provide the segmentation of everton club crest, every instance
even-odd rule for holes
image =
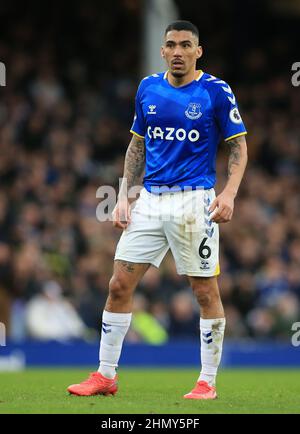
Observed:
[[[186,117],[192,120],[194,120],[199,119],[202,115],[201,110],[200,112],[201,105],[198,103],[189,103],[189,104],[185,112]]]

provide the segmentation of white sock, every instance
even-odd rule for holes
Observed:
[[[214,386],[215,384],[216,376],[222,353],[222,348],[225,326],[226,321],[225,318],[209,319],[204,319],[200,318],[200,329],[201,351],[201,361],[202,367],[200,375],[198,381],[202,380],[207,382],[209,385]]]
[[[102,327],[99,357],[100,363],[98,371],[104,376],[108,378],[114,378],[116,374],[116,370],[121,353],[123,341],[130,325],[132,314],[130,313],[113,313],[104,310],[102,318]]]

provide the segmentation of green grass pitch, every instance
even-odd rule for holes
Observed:
[[[119,369],[119,393],[113,397],[96,396],[92,397],[78,397],[69,395],[66,391],[66,387],[70,384],[85,380],[89,370],[61,369],[34,369],[16,373],[0,373],[0,413],[49,413],[140,414],[190,414],[213,413],[300,413],[300,379],[299,370],[274,370],[270,369],[258,370],[221,370],[218,376],[218,399],[214,401],[201,401],[185,400],[181,397],[192,388],[198,376],[198,372],[193,369],[159,369]]]

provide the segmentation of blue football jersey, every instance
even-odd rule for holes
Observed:
[[[218,144],[221,139],[227,140],[247,133],[239,112],[235,97],[228,83],[200,70],[198,78],[186,85],[179,87],[172,86],[167,79],[168,72],[151,75],[142,80],[137,91],[135,105],[135,118],[130,132],[145,139],[145,168],[144,185],[147,190],[153,192],[162,192],[164,187],[182,190],[186,188],[201,188],[208,189],[214,187],[216,180],[216,156]]]

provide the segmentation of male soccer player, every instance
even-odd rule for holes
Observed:
[[[218,224],[231,221],[235,199],[247,162],[246,131],[239,112],[234,94],[226,82],[200,70],[196,70],[196,62],[202,55],[198,30],[191,22],[177,21],[167,27],[161,53],[169,69],[164,73],[154,74],[142,80],[136,94],[136,113],[131,131],[133,135],[126,154],[123,180],[114,212],[114,225],[123,230],[115,255],[114,272],[109,285],[109,293],[103,314],[99,370],[82,383],[70,386],[67,391],[76,395],[113,394],[117,393],[117,377],[116,372],[124,338],[130,325],[133,293],[136,286],[151,264],[158,268],[169,247],[173,253],[178,273],[187,276],[200,307],[201,374],[193,390],[185,395],[185,399],[213,399],[217,397],[215,385],[216,376],[221,357],[225,320],[217,280],[219,272],[218,250],[219,242]],[[229,146],[228,180],[222,192],[216,197],[214,192],[215,178],[215,165],[217,146],[222,137]],[[145,167],[145,173],[142,191],[134,209],[130,209],[125,180],[128,189],[137,183]]]

